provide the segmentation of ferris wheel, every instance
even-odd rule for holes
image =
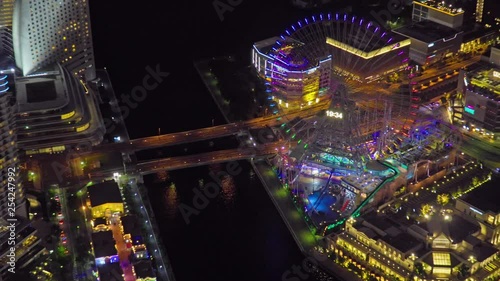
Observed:
[[[272,82],[280,86],[287,82],[285,78],[290,77],[290,72],[310,69],[326,60],[330,60],[330,71],[319,75],[330,75],[331,79],[328,88],[328,95],[331,100],[330,107],[323,115],[307,119],[291,120],[281,127],[283,138],[299,144],[296,149],[328,147],[332,150],[341,151],[360,167],[367,160],[376,158],[385,148],[390,138],[399,133],[409,132],[412,125],[417,117],[419,99],[409,92],[400,94],[393,90],[385,88],[379,81],[391,73],[402,73],[408,65],[408,50],[409,40],[389,32],[369,21],[348,14],[330,13],[317,15],[298,21],[285,30],[273,46],[271,55],[274,59],[273,69],[271,77]],[[365,144],[371,137],[377,140],[375,144]],[[307,88],[306,81],[300,86]],[[314,80],[309,77],[302,80]],[[286,68],[288,72],[282,70]]]

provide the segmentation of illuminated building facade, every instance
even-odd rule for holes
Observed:
[[[90,143],[95,145],[101,142],[105,133],[105,128],[99,108],[97,99],[93,91],[89,91],[83,82],[74,76],[63,66],[58,64],[53,66],[44,73],[36,76],[22,77],[16,80],[16,97],[19,110],[16,125],[17,125],[19,146],[29,154],[60,152],[83,143]]]
[[[347,220],[343,232],[328,237],[328,246],[330,250],[334,251],[336,256],[360,264],[370,275],[388,278],[382,280],[414,280],[413,275],[417,272],[417,268],[422,271],[417,279],[423,281],[438,280],[459,280],[459,272],[465,270],[469,281],[497,280],[500,269],[500,261],[498,249],[482,239],[480,224],[473,219],[468,219],[457,214],[451,214],[446,216],[435,214],[419,224],[410,225],[391,215],[381,214],[371,212],[359,218]],[[390,279],[391,275],[394,279]]]
[[[16,73],[12,63],[8,56],[4,56],[0,66],[0,155],[0,172],[1,178],[0,203],[0,280],[6,280],[14,275],[9,271],[9,264],[12,255],[15,255],[16,270],[26,266],[44,251],[44,247],[40,245],[40,240],[36,235],[36,230],[30,224],[28,217],[28,209],[25,197],[24,188],[20,175],[20,163],[18,153],[18,145],[16,136],[15,119],[16,108],[15,105],[15,88]],[[12,233],[15,233],[16,241],[15,246],[10,239]],[[15,249],[11,252],[11,247]],[[15,225],[14,229],[11,224]]]
[[[95,69],[88,2],[87,0],[61,0],[57,1],[43,0],[17,0],[14,5],[12,34],[15,58],[17,66],[21,69],[24,76],[41,71],[55,63],[61,63],[72,73],[89,81],[96,78]]]
[[[120,191],[117,183],[113,180],[109,180],[104,182],[92,185],[87,188],[89,199],[88,206],[90,207],[93,219],[98,218],[108,217],[115,213],[124,214],[124,205]]]
[[[485,0],[477,0],[476,9],[476,22],[481,23],[483,22],[484,6],[484,4]]]
[[[500,15],[495,11],[498,11],[498,1],[492,0],[477,0],[475,16],[476,18],[476,22],[480,23],[488,27],[494,27],[497,31],[500,30]]]
[[[445,1],[437,0],[418,0],[413,2],[413,7],[412,18],[414,22],[418,22],[428,20],[452,28],[458,28],[462,26],[464,17],[464,10],[460,7],[455,7]]]
[[[317,102],[329,92],[331,80],[331,73],[332,65],[330,56],[320,60],[309,61],[306,57],[294,57],[296,49],[304,45],[300,42],[294,42],[291,38],[287,42],[288,44],[279,51],[285,54],[286,58],[280,59],[270,56],[272,48],[276,43],[278,37],[274,37],[266,40],[255,43],[252,50],[252,62],[260,76],[266,80],[271,86],[273,97],[280,105],[287,108],[290,107],[302,106]]]
[[[15,98],[14,94],[15,90],[15,73],[13,69],[7,68],[0,70],[0,133],[1,137],[0,156],[0,169],[2,185],[2,191],[0,194],[0,218],[6,218],[9,214],[8,204],[12,202],[16,204],[16,215],[27,218],[28,216],[25,200],[25,196],[23,186],[19,176],[19,170],[18,145],[16,136],[15,119]],[[8,192],[15,192],[16,197],[14,202],[8,198]],[[9,178],[13,179],[13,184],[8,181]]]
[[[16,275],[8,271],[11,259],[8,255],[12,255],[10,251],[10,247],[15,247],[15,271],[17,272],[24,267],[28,266],[32,262],[41,255],[47,251],[41,244],[41,239],[37,237],[37,230],[31,226],[31,222],[27,219],[22,217],[16,217],[17,221],[14,222],[15,226],[16,243],[15,246],[8,244],[8,238],[11,234],[10,233],[11,228],[9,228],[12,222],[0,217],[0,242],[2,247],[0,250],[0,280],[5,281],[11,280]]]
[[[498,30],[493,29],[475,25],[473,29],[468,30],[464,30],[463,41],[460,47],[460,52],[465,53],[472,53],[477,52],[480,50],[486,50],[490,47],[495,45],[500,39]]]
[[[8,59],[14,60],[14,55],[12,37],[12,28],[13,16],[14,4],[15,0],[2,0],[0,3],[0,54],[5,57],[10,58]]]
[[[469,67],[469,71],[461,71],[458,88],[463,94],[465,102],[464,101],[463,118],[465,122],[464,128],[469,130],[477,132],[489,137],[495,141],[498,141],[500,137],[500,68],[491,63],[498,60],[495,54],[499,54],[498,48],[492,48],[490,62],[483,61]]]

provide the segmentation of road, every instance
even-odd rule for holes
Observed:
[[[500,168],[500,149],[494,147],[478,139],[469,136],[465,134],[463,136],[463,141],[460,148],[463,152],[472,157],[476,159],[487,167],[493,169]]]
[[[481,56],[479,55],[466,60],[460,61],[459,62],[448,65],[442,68],[437,68],[433,67],[426,70],[422,76],[419,76],[412,79],[412,81],[419,82],[425,82],[425,81],[439,76],[445,73],[471,65],[479,61]]]

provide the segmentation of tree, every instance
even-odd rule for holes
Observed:
[[[461,264],[461,265],[458,269],[458,276],[462,278],[468,277],[470,273],[469,271],[469,267],[467,265],[463,264]]]
[[[477,186],[478,185],[480,181],[478,177],[476,176],[475,175],[472,179],[472,184],[473,186]]]
[[[446,193],[441,194],[437,195],[437,203],[441,205],[441,206],[445,206],[449,203],[450,199],[450,195]]]
[[[420,211],[420,215],[426,217],[432,215],[433,210],[432,206],[428,204],[424,204],[423,206],[422,204]]]
[[[425,271],[422,263],[420,262],[416,262],[414,266],[414,270],[416,275],[421,277],[425,277]]]

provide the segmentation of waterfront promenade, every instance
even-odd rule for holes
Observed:
[[[300,249],[306,257],[319,257],[318,253],[315,253],[315,246],[319,245],[319,240],[323,238],[322,236],[313,235],[304,219],[299,213],[292,201],[288,191],[283,187],[271,166],[264,161],[255,162],[251,160],[252,165],[255,171],[265,188],[278,211]],[[332,275],[338,280],[351,281],[361,280],[356,274],[338,265],[325,257],[325,259],[315,259],[318,264]]]

